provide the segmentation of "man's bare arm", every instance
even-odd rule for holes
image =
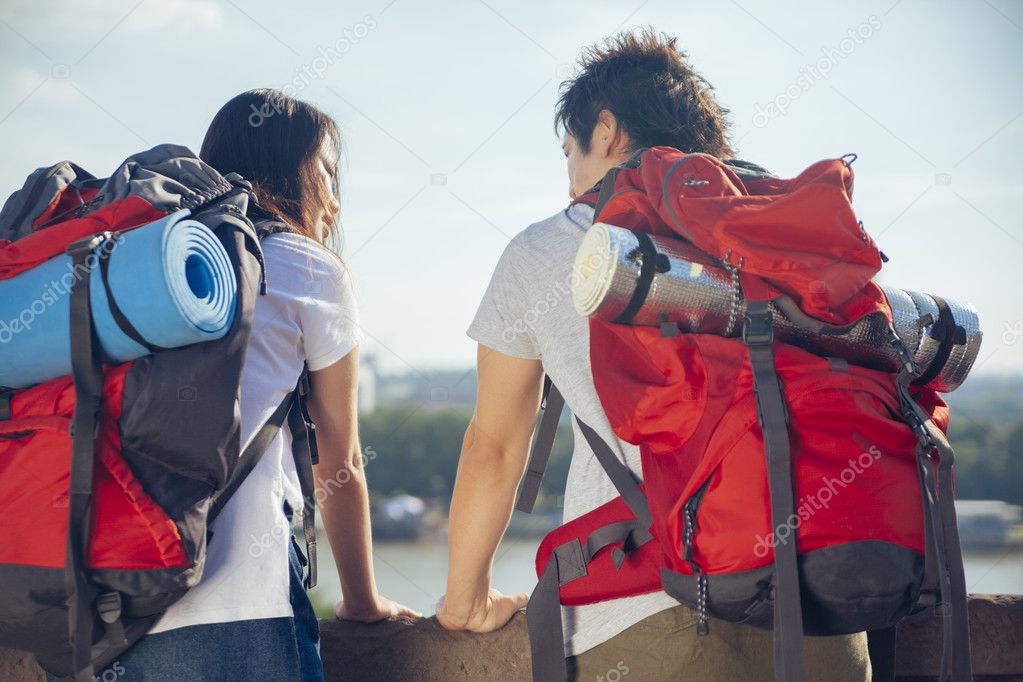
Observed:
[[[479,385],[475,412],[464,437],[449,517],[449,568],[446,594],[438,608],[438,619],[444,627],[482,632],[501,628],[529,598],[524,594],[505,596],[489,587],[494,556],[512,514],[517,486],[526,466],[531,437],[541,397],[543,370],[540,361],[511,357],[480,344],[477,357]]]

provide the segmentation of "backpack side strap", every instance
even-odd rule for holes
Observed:
[[[72,449],[69,483],[68,525],[64,583],[68,598],[69,639],[72,657],[72,678],[81,681],[91,681],[94,677],[91,655],[93,632],[93,602],[97,590],[86,577],[86,564],[88,555],[95,445],[101,419],[104,380],[99,357],[99,346],[90,304],[90,283],[94,262],[90,257],[95,249],[110,237],[110,233],[101,233],[72,242],[65,251],[71,256],[75,270],[83,274],[72,283],[69,302],[70,314],[72,375],[75,394],[75,405],[71,427]],[[99,258],[104,259],[109,255],[106,249],[100,249]]]
[[[925,509],[925,518],[929,523],[928,543],[925,549],[925,566],[929,568],[936,563],[943,616],[943,645],[939,679],[963,682],[972,679],[971,649],[964,568],[955,511],[952,475],[954,452],[945,435],[912,397],[909,386],[921,375],[912,355],[892,328],[893,343],[903,359],[903,367],[896,380],[902,413],[918,440],[916,457]]]

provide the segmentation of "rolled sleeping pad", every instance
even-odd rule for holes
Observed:
[[[708,333],[731,337],[741,336],[746,304],[730,272],[718,261],[683,240],[641,234],[599,222],[588,230],[576,256],[572,290],[575,307],[585,317],[644,326],[658,326],[667,321],[687,333]],[[893,327],[923,371],[915,382],[947,393],[962,384],[977,358],[982,338],[977,312],[972,305],[883,285],[882,289],[893,311]],[[898,371],[903,363],[891,342],[891,327],[882,315],[869,315],[853,324],[840,328],[807,316],[786,296],[770,302],[777,338],[823,356],[840,357],[853,364],[889,371]]]
[[[228,255],[218,238],[204,224],[187,218],[189,212],[184,209],[155,222],[118,234],[94,250],[95,255],[105,248],[109,255],[108,281],[113,297],[126,318],[149,344],[165,348],[174,348],[224,337],[233,322],[237,289],[235,274]],[[60,255],[8,280],[0,281],[0,386],[20,388],[70,374],[70,286],[82,272],[76,272],[70,256]],[[139,358],[151,352],[123,333],[111,313],[97,258],[90,279],[90,298],[93,318],[104,362],[117,363]]]

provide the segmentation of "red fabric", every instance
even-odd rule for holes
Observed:
[[[104,231],[122,231],[132,229],[164,217],[166,213],[159,211],[145,200],[136,196],[129,196],[122,200],[111,203],[86,216],[64,222],[30,234],[14,242],[0,239],[0,280],[11,278],[42,263],[64,252],[67,246],[78,239]]]
[[[621,543],[615,543],[598,552],[587,567],[587,574],[561,587],[561,602],[566,605],[577,605],[648,593],[660,590],[661,549],[657,541],[650,541],[628,554],[620,570],[614,563],[613,554],[614,547],[621,547]],[[538,550],[536,560],[537,576],[541,576],[556,548],[577,538],[584,547],[590,532],[604,526],[621,521],[635,520],[635,516],[621,498],[617,498],[556,529],[545,537]]]
[[[806,313],[832,323],[845,324],[872,310],[883,310],[887,307],[876,288],[864,288],[881,267],[880,254],[872,239],[860,229],[851,205],[853,174],[851,167],[840,159],[818,161],[793,179],[767,178],[743,182],[731,167],[706,154],[686,154],[670,147],[654,147],[643,153],[638,168],[623,168],[615,174],[613,195],[593,220],[657,235],[683,237],[714,257],[736,264],[741,256],[743,272],[763,278],[778,293],[790,295]],[[597,199],[591,194],[578,200],[593,203]]]
[[[621,325],[590,320],[591,365],[596,389],[615,434],[641,448],[644,485],[651,511],[660,564],[675,572],[693,575],[694,567],[683,559],[683,506],[707,483],[697,515],[692,561],[709,575],[748,571],[772,564],[774,542],[763,439],[756,412],[752,373],[743,341],[709,334],[686,334],[665,338],[657,328]],[[851,208],[852,170],[840,160],[819,161],[794,179],[763,178],[745,183],[731,169],[709,155],[686,155],[669,148],[654,148],[645,152],[638,167],[618,170],[612,195],[593,220],[665,236],[682,236],[713,256],[735,263],[742,257],[742,284],[750,299],[765,300],[787,294],[810,316],[845,325],[871,313],[892,317],[882,291],[870,278],[880,269],[879,253],[871,239],[861,232]],[[922,554],[924,534],[921,492],[915,462],[916,439],[902,419],[893,374],[849,365],[848,372],[834,371],[828,361],[802,349],[775,342],[775,364],[789,411],[796,515],[779,533],[795,534],[800,553],[861,540],[883,541]],[[645,557],[616,571],[608,570],[606,556],[588,577],[562,587],[563,603],[581,603],[640,593],[659,578],[659,565]],[[583,540],[598,526],[630,516],[619,498],[547,536],[538,555],[538,568],[544,567],[553,548],[574,537]],[[932,389],[916,389],[916,398],[943,431],[948,425],[948,407]],[[596,202],[593,194],[579,200]]]
[[[74,191],[71,186],[67,186],[57,193],[48,206],[32,223],[33,227],[37,229],[48,221],[61,216],[65,213],[77,208],[95,197],[100,191],[99,187],[81,189]]]
[[[26,434],[19,438],[0,437],[0,517],[6,520],[0,527],[0,563],[56,568],[64,567],[68,514],[68,492],[71,443],[69,428],[74,408],[74,389],[71,377],[63,377],[13,393],[11,420],[0,421],[0,436]],[[117,421],[120,417],[124,380],[132,362],[105,369],[104,408],[94,470],[91,536],[87,566],[98,569],[156,569],[189,565],[177,526],[145,492],[121,456]]]

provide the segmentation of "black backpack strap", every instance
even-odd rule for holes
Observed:
[[[545,682],[561,682],[567,679],[567,667],[564,654],[564,639],[560,592],[562,586],[587,575],[588,565],[601,550],[615,543],[623,543],[623,549],[615,551],[615,564],[620,568],[626,554],[642,544],[637,538],[649,533],[639,520],[614,522],[595,530],[587,538],[585,544],[576,539],[555,548],[529,600],[527,611],[527,627],[530,640],[532,679]]]
[[[636,518],[636,522],[640,527],[636,535],[637,547],[652,539],[649,529],[652,524],[652,517],[645,495],[632,473],[624,463],[620,461],[607,444],[593,429],[576,417],[576,421],[595,456],[621,496]]]
[[[600,551],[609,545],[621,542],[623,548],[615,550],[614,560],[619,569],[627,554],[653,539],[650,529],[652,519],[645,495],[628,467],[622,463],[607,444],[593,429],[576,417],[576,422],[595,456],[636,518],[630,521],[613,523],[595,530],[583,544],[577,539],[555,548],[530,598],[527,619],[530,642],[533,679],[553,682],[567,679],[562,622],[560,587],[587,574],[587,566]],[[543,421],[556,426],[564,400],[552,383],[547,396]],[[534,463],[537,452],[531,457],[530,470],[540,469],[539,477],[534,476],[537,487],[549,454],[549,446],[540,463]]]
[[[121,331],[133,341],[147,349],[148,352],[153,353],[168,349],[147,341],[122,311],[115,298],[109,283],[109,255],[100,259],[100,273],[103,286],[105,291],[108,308]]]
[[[971,652],[965,578],[960,541],[956,520],[952,479],[954,453],[946,437],[911,396],[910,386],[921,375],[912,355],[896,332],[891,327],[892,343],[902,357],[903,367],[896,380],[902,414],[918,439],[916,456],[925,508],[925,520],[929,521],[928,544],[925,548],[925,567],[936,564],[943,612],[943,641],[940,678],[943,682],[951,677],[954,682],[965,682],[972,679]]]
[[[563,396],[550,380],[549,376],[545,376],[543,396],[541,407],[543,411],[531,451],[528,466],[521,486],[516,509],[528,513],[532,512],[539,492],[542,480],[549,462],[558,425],[565,403]]]
[[[310,589],[317,584],[317,546],[315,520],[316,502],[314,476],[312,466],[318,463],[318,455],[316,446],[315,427],[308,413],[306,402],[310,390],[308,369],[304,368],[295,391],[296,409],[292,409],[286,414],[292,437],[292,450],[303,499],[303,533],[308,563],[308,573],[305,579],[305,588]],[[262,208],[253,194],[247,210],[248,217],[252,220],[258,239],[262,240],[274,234],[298,232],[279,216]]]
[[[747,348],[753,376],[757,416],[762,430],[766,456],[771,505],[772,526],[776,528],[783,526],[794,512],[794,495],[787,411],[773,356],[773,319],[767,301],[746,301],[746,315],[742,338]],[[803,652],[803,627],[797,547],[797,538],[791,537],[775,545],[774,622],[774,662],[775,678],[780,682],[801,682],[806,679]]]
[[[315,518],[316,503],[313,465],[318,463],[318,454],[316,443],[315,426],[309,416],[306,403],[310,391],[309,372],[304,369],[299,381],[296,398],[297,404],[290,412],[288,418],[289,429],[292,435],[292,450],[303,499],[302,520],[308,567],[308,573],[305,579],[305,588],[310,589],[316,586],[317,580],[317,548]]]
[[[95,443],[101,422],[104,378],[99,357],[100,346],[97,338],[90,303],[90,283],[94,259],[90,258],[96,248],[112,235],[108,231],[75,241],[65,251],[71,257],[75,271],[83,273],[72,284],[69,294],[72,374],[75,392],[75,407],[71,426],[72,452],[70,467],[68,525],[64,583],[68,598],[69,638],[72,660],[72,678],[90,682],[93,678],[92,654],[93,622],[93,603],[97,590],[87,579],[86,566],[88,553]],[[98,258],[105,259],[109,254],[102,248]]]
[[[234,469],[224,486],[213,496],[207,520],[207,528],[211,527],[233,495],[256,466],[271,443],[277,435],[293,406],[297,392],[297,388],[287,395],[246,446],[239,457]]]
[[[289,393],[246,446],[225,486],[214,495],[207,519],[207,538],[212,537],[211,526],[248,475],[252,472],[286,420],[292,435],[292,450],[303,499],[303,531],[309,568],[309,572],[305,582],[308,589],[314,587],[317,581],[316,570],[315,486],[312,465],[318,462],[314,427],[305,405],[309,391],[309,369],[303,368],[295,389]]]
[[[256,434],[239,457],[234,470],[223,488],[215,494],[207,520],[207,529],[211,526],[248,474],[254,469],[266,449],[273,440],[289,415],[303,381],[307,382],[307,371],[304,367],[295,389],[289,393]],[[245,215],[252,223],[259,241],[274,233],[293,231],[288,225],[273,214],[260,207],[250,187],[245,187],[250,193]],[[213,534],[208,529],[208,538]]]

